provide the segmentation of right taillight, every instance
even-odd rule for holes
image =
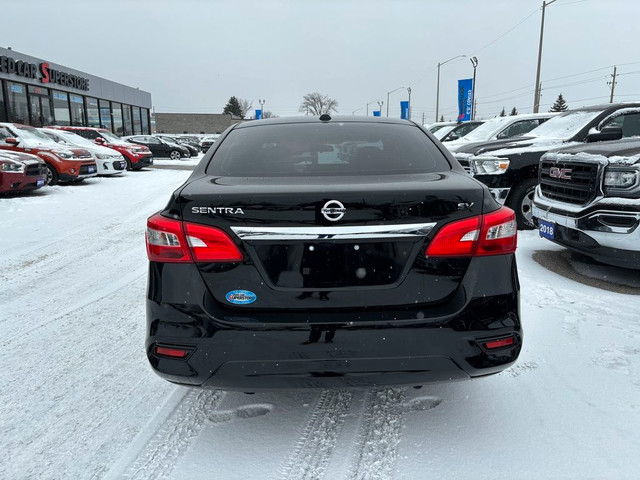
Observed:
[[[180,221],[164,217],[157,213],[147,220],[146,244],[149,261],[169,263],[210,262],[238,262],[242,260],[242,254],[231,238],[223,231],[214,227]]]
[[[506,207],[502,207],[494,212],[457,221],[443,226],[438,232],[425,251],[425,255],[429,257],[458,257],[500,255],[515,252],[517,244],[517,225],[514,212]]]

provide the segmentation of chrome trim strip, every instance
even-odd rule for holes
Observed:
[[[255,227],[233,226],[229,228],[243,241],[267,241],[290,240],[328,240],[332,239],[343,240],[372,239],[423,237],[429,234],[435,226],[436,222],[431,223],[388,225],[362,226],[350,226],[330,227],[326,226],[308,227]]]

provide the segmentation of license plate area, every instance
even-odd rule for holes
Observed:
[[[264,272],[271,283],[276,287],[298,289],[333,289],[349,287],[384,286],[395,284],[402,278],[417,245],[415,240],[409,241],[365,242],[307,242],[285,243],[259,243],[251,247],[258,260],[258,266]]]
[[[539,234],[541,237],[553,240],[555,239],[556,223],[550,222],[543,220],[539,220]]]

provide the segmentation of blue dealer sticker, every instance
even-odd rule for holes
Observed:
[[[256,294],[250,291],[242,290],[233,290],[235,291],[228,292],[225,297],[228,302],[241,305],[248,304],[255,302],[257,298]]]

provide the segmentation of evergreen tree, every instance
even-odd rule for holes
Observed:
[[[516,107],[513,107],[511,112],[510,115],[513,116],[518,115],[518,111],[517,111]]]
[[[564,99],[562,94],[560,93],[557,99],[549,111],[552,112],[563,112],[567,110],[568,106]]]
[[[442,122],[446,121],[444,119],[444,117],[442,114],[439,121]]]
[[[235,116],[242,117],[242,111],[240,103],[236,96],[232,96],[229,100],[225,106],[223,110],[223,114],[230,114]]]
[[[499,116],[501,117],[505,117],[506,116],[506,112],[504,106]]]

